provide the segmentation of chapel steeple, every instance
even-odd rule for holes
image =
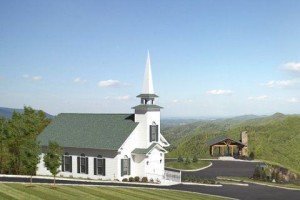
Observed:
[[[141,99],[141,104],[132,108],[135,109],[135,112],[138,113],[150,111],[160,111],[161,108],[163,108],[159,106],[154,104],[155,98],[159,97],[154,93],[154,89],[153,84],[151,67],[150,54],[148,50],[148,52],[145,71],[144,75],[144,79],[142,92],[140,95],[136,96]]]

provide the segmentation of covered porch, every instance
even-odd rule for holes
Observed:
[[[241,154],[241,151],[245,145],[239,141],[236,141],[226,136],[220,136],[222,137],[215,138],[212,140],[208,142],[208,143],[210,150],[210,155],[213,156],[231,156],[233,157]]]

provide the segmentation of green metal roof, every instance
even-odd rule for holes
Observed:
[[[142,148],[136,148],[130,153],[135,154],[141,154],[145,155],[149,153],[156,145],[159,145],[160,148],[164,150],[163,147],[161,147],[158,143],[154,143],[152,144],[147,148],[146,149]]]
[[[136,97],[145,98],[154,98],[159,97],[155,94],[141,94]]]
[[[37,140],[40,141],[42,146],[47,146],[50,140],[55,141],[62,147],[88,148],[101,149],[108,149],[117,150],[124,142],[136,127],[139,123],[134,122],[134,114],[81,114],[73,113],[67,114],[63,113],[58,115],[45,129],[38,137]]]
[[[157,106],[159,105],[149,104],[140,104],[140,105],[133,107],[132,108],[134,109],[146,111],[158,111],[164,107]]]

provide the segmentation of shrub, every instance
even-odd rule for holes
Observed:
[[[129,182],[134,182],[134,178],[133,177],[129,177],[128,181],[129,179]]]
[[[122,181],[123,182],[128,182],[128,179],[127,178],[123,178]]]
[[[250,161],[251,160],[254,160],[255,157],[254,152],[251,152],[249,156]]]
[[[135,182],[139,182],[140,181],[140,177],[139,176],[135,176],[134,179]]]
[[[155,181],[151,178],[150,181],[152,183]]]
[[[148,178],[146,177],[142,177],[141,182],[148,182]]]
[[[179,156],[177,160],[179,162],[183,162],[183,157],[181,156]]]
[[[185,164],[190,164],[191,162],[189,157],[188,156],[185,160]]]
[[[193,163],[194,161],[194,163],[198,162],[198,157],[195,155],[192,160]]]

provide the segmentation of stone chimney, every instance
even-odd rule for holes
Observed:
[[[243,131],[240,136],[240,140],[242,144],[243,143],[245,145],[243,149],[242,150],[242,156],[248,156],[248,135],[247,131]]]

